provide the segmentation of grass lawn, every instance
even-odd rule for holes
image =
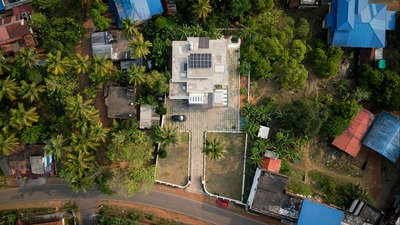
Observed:
[[[241,200],[242,187],[243,171],[243,161],[245,146],[245,134],[217,133],[207,133],[207,138],[217,138],[224,146],[226,151],[224,155],[224,159],[218,160],[210,160],[207,156],[206,165],[206,187],[209,192],[217,194],[237,200]]]
[[[168,154],[166,158],[163,159],[159,156],[158,165],[158,180],[175,184],[180,185],[184,185],[187,183],[188,173],[188,162],[189,140],[189,133],[183,133],[177,132],[178,142],[174,145],[169,146],[167,149]]]

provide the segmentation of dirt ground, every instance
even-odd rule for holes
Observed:
[[[154,215],[156,217],[163,218],[186,224],[201,225],[208,225],[210,224],[181,214],[175,213],[157,208],[139,205],[134,204],[130,203],[126,203],[117,201],[98,201],[98,206],[102,205],[115,206],[120,207],[122,211],[123,209],[127,210],[132,209],[136,211],[140,211],[145,213]],[[153,224],[153,222],[148,220],[144,218],[142,218],[140,222],[140,224]]]
[[[187,183],[188,173],[188,167],[189,137],[189,133],[178,133],[178,143],[167,148],[168,153],[167,157],[163,159],[159,157],[158,166],[159,180],[183,186]]]
[[[400,11],[400,1],[398,0],[369,0],[369,3],[373,3],[386,4],[388,9],[389,9],[389,10]]]
[[[4,206],[0,206],[0,210],[12,209],[31,208],[48,208],[53,207],[57,209],[63,206],[70,201],[44,201],[42,202],[36,202],[20,204],[10,205]]]
[[[207,133],[207,138],[216,138],[221,142],[224,147],[225,151],[224,158],[220,160],[210,160],[207,156],[206,165],[206,185],[209,192],[218,194],[222,196],[227,197],[238,200],[241,200],[243,175],[243,166],[245,135],[243,134],[217,133]]]

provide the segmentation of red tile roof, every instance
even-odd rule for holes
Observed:
[[[262,168],[268,171],[275,172],[275,173],[279,173],[280,168],[281,164],[281,160],[280,159],[276,159],[267,157],[264,157],[263,160],[262,164]]]
[[[364,135],[367,131],[373,120],[373,114],[366,109],[362,109],[351,123],[348,129],[339,136],[336,137],[332,143],[333,145],[349,154],[354,157],[356,157],[361,148],[361,141]]]

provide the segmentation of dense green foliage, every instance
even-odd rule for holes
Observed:
[[[75,47],[79,42],[80,37],[84,34],[84,30],[79,22],[82,18],[82,11],[75,9],[79,9],[83,6],[81,0],[71,1],[47,0],[34,0],[33,4],[35,8],[39,9],[38,12],[32,14],[31,19],[32,25],[36,36],[39,40],[41,44],[47,52],[53,52],[60,51],[68,55],[72,55],[75,51]]]
[[[305,40],[304,40],[307,35],[307,24],[303,18],[299,23],[303,26],[301,32],[296,34],[295,29],[295,21],[281,11],[276,11],[272,12],[266,12],[261,14],[256,17],[250,17],[243,21],[247,28],[241,31],[241,36],[247,40],[241,47],[241,65],[251,65],[251,71],[252,77],[259,78],[268,78],[272,77],[277,79],[283,88],[299,88],[303,86],[308,77],[308,72],[304,67],[303,60],[307,51]],[[245,72],[241,67],[240,72]],[[296,40],[296,36],[300,38]]]
[[[380,71],[374,69],[368,65],[361,65],[356,72],[356,78],[357,84],[361,89],[365,90],[370,91],[373,97],[370,100],[374,103],[386,108],[393,110],[400,110],[400,73],[388,70],[384,71]]]
[[[95,0],[91,5],[90,11],[93,18],[93,21],[95,25],[98,29],[100,31],[105,31],[109,28],[111,21],[112,20],[101,15],[106,12],[108,8],[108,6],[100,0]]]
[[[322,78],[330,78],[336,76],[338,72],[339,68],[339,63],[342,58],[343,54],[343,50],[339,47],[332,46],[328,46],[318,41],[313,48],[309,55],[310,62],[314,69],[315,74]]]
[[[294,134],[299,137],[313,137],[319,134],[320,129],[328,117],[328,113],[324,106],[316,102],[312,102],[308,100],[298,100],[289,104],[284,106],[284,107],[279,115],[280,123],[283,128],[293,131]]]
[[[204,153],[212,160],[219,160],[224,158],[224,154],[226,151],[223,144],[216,138],[207,138],[205,147],[203,150]]]
[[[314,182],[313,187],[315,190],[319,191],[321,196],[327,204],[334,204],[340,207],[346,208],[350,207],[352,201],[356,199],[365,200],[369,200],[365,190],[358,184],[351,184],[351,183],[343,185],[339,185],[333,178],[325,175],[317,171],[310,171],[309,174],[310,179]]]

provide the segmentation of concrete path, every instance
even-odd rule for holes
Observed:
[[[93,218],[95,217],[93,217],[97,210],[96,207],[97,200],[89,199],[79,199],[78,197],[78,200],[76,202],[78,206],[80,215],[80,219],[83,225],[95,225]]]
[[[201,182],[203,177],[203,158],[204,132],[209,130],[228,131],[237,130],[241,127],[239,126],[240,106],[240,97],[239,75],[237,69],[239,54],[233,50],[229,50],[228,59],[229,66],[228,68],[229,72],[228,101],[228,107],[222,108],[211,108],[211,109],[194,106],[188,106],[187,101],[183,100],[168,100],[167,105],[168,111],[167,116],[166,125],[177,127],[182,131],[192,131],[191,161],[191,166],[190,171],[191,183],[187,190],[192,192],[203,193],[203,190]],[[182,122],[173,122],[170,118],[171,115],[186,115],[188,121]]]
[[[228,210],[204,203],[192,200],[185,197],[163,192],[156,191],[152,191],[148,194],[138,193],[133,196],[128,198],[116,195],[109,196],[101,194],[96,190],[89,190],[85,193],[74,193],[67,185],[61,184],[46,185],[26,187],[18,189],[0,190],[0,206],[13,205],[34,202],[54,200],[77,200],[80,207],[81,213],[87,215],[93,212],[93,203],[99,200],[112,200],[128,202],[141,205],[154,207],[181,214],[213,224],[224,225],[260,225],[264,223],[252,219],[232,212]],[[84,225],[89,224],[84,219]]]

